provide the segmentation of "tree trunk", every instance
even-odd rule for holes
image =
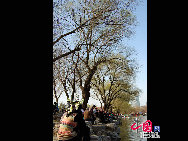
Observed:
[[[83,109],[85,110],[87,108],[87,104],[90,96],[90,84],[89,86],[85,88],[85,86],[83,92],[82,91],[82,96],[84,100],[83,103]]]
[[[85,81],[84,87],[81,86],[82,92],[82,96],[84,100],[83,105],[84,111],[87,107],[87,105],[90,95],[90,90],[91,86],[90,85],[92,78],[96,71],[98,66],[99,65],[107,60],[104,58],[100,60],[94,65],[96,66],[92,66],[94,67],[89,71],[89,75],[87,77]]]
[[[58,98],[56,94],[56,90],[55,87],[56,85],[54,80],[54,95],[57,105],[58,103]]]
[[[112,106],[110,106],[110,111],[112,114]]]
[[[101,110],[103,107],[102,106],[102,102],[100,102],[101,106]]]
[[[93,76],[97,68],[97,66],[93,68],[90,72],[87,78],[86,79],[82,93],[82,95],[84,99],[83,105],[84,111],[87,107],[87,105],[90,95],[90,87],[91,89],[90,83]]]
[[[104,111],[108,112],[106,111],[108,111],[108,106],[105,102],[104,105]]]
[[[55,97],[57,105],[58,105],[58,99],[59,98]]]

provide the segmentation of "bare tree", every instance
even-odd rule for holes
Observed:
[[[76,71],[75,73],[77,62],[75,62],[75,57],[74,53],[70,55],[72,56],[71,57],[61,58],[56,61],[53,65],[54,71],[54,79],[55,77],[59,84],[59,85],[63,90],[66,95],[68,101],[72,101],[74,100],[74,96],[76,91]],[[56,55],[62,54],[62,53],[61,49],[56,49]],[[70,99],[71,97],[71,100]]]
[[[136,5],[134,0],[121,1],[115,0],[89,0],[91,1],[81,0],[77,1],[71,0],[61,2],[59,1],[54,2],[54,34],[53,46],[54,50],[61,47],[62,53],[55,57],[53,61],[55,62],[63,57],[71,58],[71,54],[75,58],[71,61],[74,61],[73,66],[72,78],[74,78],[74,85],[77,84],[82,92],[82,97],[84,101],[83,105],[85,109],[90,96],[91,82],[93,76],[96,72],[99,66],[103,63],[107,61],[106,57],[108,56],[119,47],[118,45],[120,40],[124,37],[130,37],[134,32],[133,28],[135,25],[136,18],[132,13]],[[72,88],[75,89],[75,87]]]

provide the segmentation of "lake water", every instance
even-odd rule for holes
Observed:
[[[133,126],[133,123],[137,123],[134,127],[137,127],[137,125],[139,126],[141,124],[146,121],[147,121],[147,116],[139,116],[137,117],[133,117],[122,119],[122,124],[120,128],[121,129],[120,131],[121,141],[147,141],[147,139],[145,138],[141,138],[140,136],[140,132],[143,132],[142,126],[136,130],[132,130],[131,127],[132,124]],[[138,123],[137,122],[138,120]]]

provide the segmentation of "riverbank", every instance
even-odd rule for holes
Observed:
[[[147,139],[141,139],[140,136],[140,132],[142,132],[142,128],[139,128],[138,131],[134,130],[134,131],[130,128],[133,123],[135,123],[135,120],[137,117],[138,121],[138,126],[147,120],[147,116],[140,115],[140,116],[135,117],[133,116],[124,118],[120,118],[120,117],[116,120],[112,120],[112,122],[110,123],[104,124],[99,122],[95,122],[95,123],[93,126],[90,121],[86,121],[87,126],[90,128],[90,133],[91,141],[120,141],[118,140],[125,141],[132,141],[137,140],[144,141]],[[61,113],[60,113],[53,122],[54,124],[53,137],[53,141],[58,141],[57,137],[57,133],[59,128],[60,122]]]
[[[91,125],[91,123],[86,121],[87,126],[90,128],[90,133],[91,141],[120,141],[121,139],[119,133],[120,135],[120,128],[119,126],[121,125],[121,121],[119,118],[118,120],[114,120],[110,123],[105,124],[101,123],[99,123],[95,125]]]
[[[120,141],[121,139],[120,134],[120,130],[121,120],[120,118],[116,120],[112,120],[112,122],[110,123],[105,124],[98,122],[100,123],[95,123],[93,126],[90,121],[85,121],[87,126],[90,128],[90,134],[91,140],[89,141]],[[53,136],[53,141],[58,141],[57,136],[58,128],[59,130],[60,122],[58,120],[54,120],[53,123],[54,123]]]

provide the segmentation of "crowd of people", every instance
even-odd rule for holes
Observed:
[[[90,109],[88,107],[83,113],[85,122],[86,121],[91,121],[93,125],[94,124],[98,122],[103,123],[107,123],[112,122],[113,119],[117,119],[118,115],[111,112],[107,112],[102,109],[102,110],[97,108],[95,105]]]
[[[117,119],[118,115],[119,114],[114,114],[113,112],[109,112],[102,110],[104,109],[99,108],[94,105],[90,108],[86,108],[85,112],[82,107],[81,109],[80,107],[80,110],[82,114],[84,120],[87,121],[91,121],[93,125],[94,124],[98,122],[104,123],[108,123],[115,119]],[[54,102],[53,109],[53,115],[54,115],[59,112],[64,113],[68,110],[64,109],[59,109],[57,104],[58,103]],[[73,111],[75,111],[74,109]]]
[[[86,122],[84,121],[91,121],[91,122],[93,125],[99,123],[99,122],[102,123],[106,124],[107,123],[112,122],[113,119],[117,119],[118,115],[119,114],[110,113],[112,112],[107,112],[100,108],[97,108],[95,105],[90,108],[86,108],[86,110],[83,110],[82,105],[78,105],[80,106],[76,109],[78,110],[74,109],[73,110],[73,111],[68,113],[65,109],[60,109],[62,110],[57,109],[57,105],[55,103],[54,106],[54,113],[55,115],[58,111],[62,111],[64,114],[64,115],[68,116],[72,114],[75,115],[74,120],[74,122],[77,122],[77,127],[73,129],[80,135],[76,137],[79,138],[83,138],[83,141],[89,141],[90,139],[90,130],[88,126],[86,126]],[[77,139],[75,140],[80,140],[78,139]]]

